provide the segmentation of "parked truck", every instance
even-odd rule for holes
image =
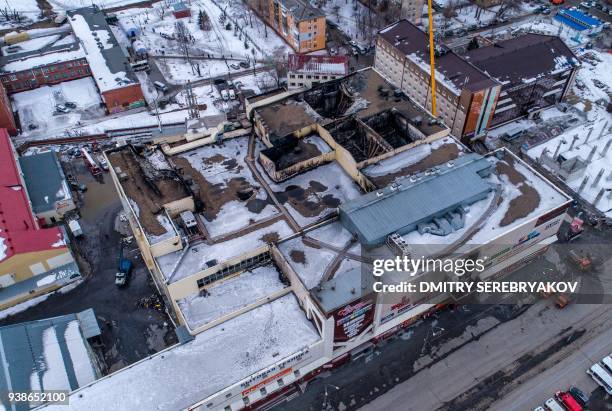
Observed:
[[[123,257],[123,241],[121,241],[119,253],[118,264],[118,270],[115,276],[115,286],[122,287],[127,285],[132,268],[132,262],[128,259]]]

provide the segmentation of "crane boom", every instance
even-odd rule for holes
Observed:
[[[428,0],[429,41],[430,63],[430,77],[431,99],[431,111],[434,117],[437,117],[436,104],[436,92],[435,69],[435,59],[434,36],[433,21],[432,4],[432,0]]]

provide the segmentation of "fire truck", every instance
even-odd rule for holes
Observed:
[[[94,176],[100,175],[103,171],[102,170],[98,164],[93,158],[86,148],[81,148],[81,151],[83,155],[83,159],[86,166],[89,170]]]

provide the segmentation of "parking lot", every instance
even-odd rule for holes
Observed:
[[[123,254],[135,265],[127,287],[119,288],[114,284],[114,277],[117,269],[121,236],[115,229],[119,214],[122,208],[110,178],[107,174],[99,181],[91,176],[80,158],[72,159],[70,170],[75,172],[79,182],[87,185],[87,191],[81,195],[80,222],[84,236],[74,241],[75,246],[85,263],[81,269],[85,278],[81,284],[73,290],[65,293],[57,292],[39,304],[20,313],[2,320],[0,324],[4,325],[78,312],[89,308],[93,308],[101,328],[103,345],[101,352],[104,358],[107,372],[114,371],[156,352],[176,342],[172,323],[164,312],[151,308],[138,308],[138,302],[155,294],[156,290],[134,242],[127,246]]]

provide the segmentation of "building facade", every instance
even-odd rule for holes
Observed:
[[[0,79],[8,94],[12,94],[37,88],[44,85],[52,85],[85,77],[92,76],[87,60],[83,57],[64,61],[54,61],[50,63],[22,70],[14,71],[0,74]]]
[[[79,269],[67,244],[67,239],[64,233],[59,227],[41,228],[31,209],[30,199],[23,180],[22,172],[9,136],[5,129],[0,129],[0,211],[3,217],[0,223],[0,310],[56,289],[80,277]]]
[[[424,0],[401,0],[401,13],[400,15],[402,19],[406,19],[416,25],[420,25],[422,19]]]
[[[348,64],[349,60],[348,56],[302,55],[304,54],[290,54],[288,62],[288,89],[293,89],[303,87],[311,87],[318,84],[345,76],[349,73],[349,69]]]
[[[319,9],[314,7],[304,0],[269,0],[267,13],[264,13],[269,25],[298,53],[305,53],[324,49],[326,45],[326,21],[325,16]]]
[[[490,125],[501,88],[501,84],[451,51],[440,48],[436,53],[436,88],[437,116],[451,129],[451,133],[465,141],[484,137]],[[376,41],[375,67],[393,83],[412,99],[427,109],[431,111],[431,90],[428,42],[426,34],[407,20],[402,20],[380,31]]]
[[[571,89],[575,77],[580,66],[580,62],[574,54],[559,37],[529,33],[522,36],[499,42],[495,45],[473,49],[466,54],[466,59],[503,84],[490,126],[496,127],[525,116],[534,115],[540,111],[561,101]]]
[[[0,82],[0,128],[6,129],[9,134],[14,135],[17,133],[16,123],[13,115],[11,103],[7,93],[1,81]]]

